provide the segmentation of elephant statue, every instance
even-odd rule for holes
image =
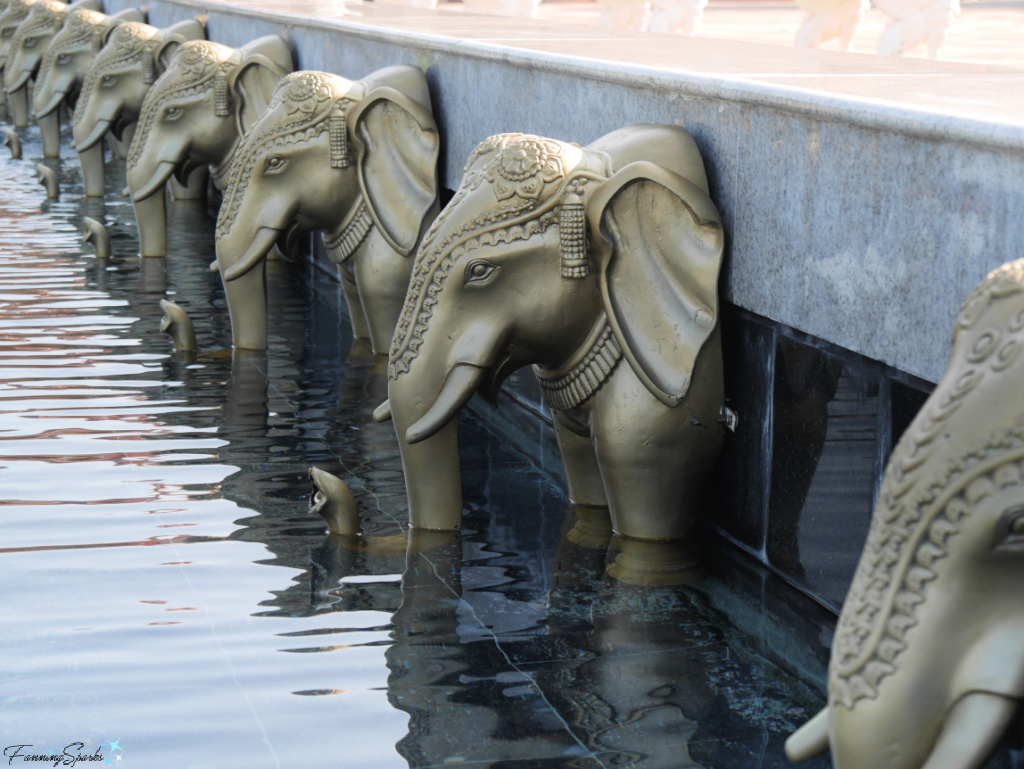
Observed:
[[[144,14],[136,9],[127,9],[117,14],[109,15],[79,7],[72,6],[62,28],[53,37],[38,66],[33,93],[33,103],[37,121],[41,131],[44,157],[59,157],[60,107],[64,102],[72,107],[90,65],[118,23],[144,21]]]
[[[77,9],[92,11],[98,10],[98,0],[82,0],[70,6],[56,0],[36,0],[30,7],[28,16],[18,28],[10,44],[4,69],[4,87],[10,101],[27,103],[29,80],[35,77],[44,56],[54,38],[63,27],[70,14]],[[43,136],[44,157],[59,157],[59,123],[44,121],[40,124]]]
[[[1005,733],[1020,735],[1020,706],[1024,696],[1024,485],[1024,354],[1024,259],[995,269],[968,297],[955,323],[951,359],[945,375],[898,443],[887,466],[866,543],[838,623],[829,667],[827,708],[789,738],[786,751],[793,761],[805,760],[830,749],[835,769],[981,769]]]
[[[161,30],[144,23],[130,22],[119,24],[88,69],[74,113],[73,135],[82,166],[85,195],[89,197],[102,197],[104,193],[104,158],[102,141],[109,131],[120,139],[125,128],[137,120],[147,91],[159,75],[163,73],[174,51],[185,42],[205,38],[203,24],[196,20],[188,20]]]
[[[200,165],[209,165],[215,186],[222,190],[228,163],[241,138],[266,109],[274,90],[282,78],[294,69],[288,44],[278,36],[269,36],[253,41],[239,50],[207,41],[192,41],[181,46],[171,59],[167,69],[149,91],[143,104],[135,135],[127,159],[127,179],[137,217],[142,257],[166,255],[165,183],[176,173],[183,182],[191,170]]]
[[[440,139],[423,73],[414,67],[399,66],[379,70],[358,83],[324,72],[295,72],[282,80],[267,110],[244,137],[232,159],[217,226],[217,259],[228,302],[235,348],[263,350],[267,342],[265,257],[278,240],[295,230],[322,230],[327,253],[338,268],[356,338],[369,338],[375,353],[385,352],[401,310],[412,267],[411,255],[438,209],[436,166]]]
[[[717,289],[724,239],[720,216],[709,195],[702,158],[690,135],[680,127],[637,124],[614,132],[585,147],[530,135],[504,134],[487,139],[471,154],[455,196],[429,230],[418,251],[406,300],[391,344],[387,400],[374,414],[379,420],[393,417],[399,438],[413,527],[451,531],[461,526],[462,492],[455,416],[476,391],[493,403],[503,379],[529,363],[551,411],[573,503],[609,510],[613,530],[626,537],[649,540],[684,540],[694,526],[700,487],[723,442],[724,429],[719,423],[724,395]]]
[[[38,0],[6,0],[5,6],[0,14],[0,71],[5,71],[12,43],[19,27],[27,19],[32,5]],[[27,92],[19,92],[17,96],[5,100],[13,123],[16,128],[24,128],[28,126],[28,107]]]

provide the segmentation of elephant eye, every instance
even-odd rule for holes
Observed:
[[[4,27],[0,33],[4,38],[11,37],[15,31],[15,27]]]
[[[488,282],[491,278],[498,270],[498,266],[489,262],[484,259],[478,259],[466,265],[464,285],[475,283],[479,284]]]
[[[117,77],[113,75],[105,75],[101,81],[101,87],[111,87],[115,85],[117,81]]]
[[[29,48],[34,46],[36,42],[36,38],[30,37],[23,40],[23,48]]]
[[[70,60],[69,54],[63,53],[57,56],[56,60],[57,64],[63,65],[68,63]]]
[[[265,159],[264,166],[265,172],[270,173],[276,172],[282,169],[286,163],[286,159],[279,155],[270,155]]]
[[[164,115],[164,120],[170,122],[174,121],[181,117],[182,113],[182,108],[171,106],[166,108]]]
[[[1007,510],[1002,516],[997,530],[996,543],[996,549],[1024,550],[1024,504]]]

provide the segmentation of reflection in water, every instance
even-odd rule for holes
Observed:
[[[387,394],[383,365],[338,322],[338,284],[312,270],[272,262],[270,348],[258,356],[176,355],[160,330],[159,298],[171,298],[195,318],[200,350],[224,350],[231,335],[219,279],[206,268],[213,259],[212,220],[195,207],[170,210],[168,258],[140,261],[120,163],[111,162],[106,202],[84,201],[73,151],[57,163],[63,198],[47,202],[31,171],[41,151],[31,132],[23,132],[25,161],[0,160],[0,506],[4,633],[0,635],[0,721],[8,738],[46,750],[82,740],[91,750],[119,737],[127,760],[158,767],[423,767],[456,765],[554,767],[781,767],[783,736],[822,703],[806,686],[766,664],[730,626],[708,608],[703,586],[633,586],[610,578],[606,569],[623,555],[631,573],[651,572],[651,555],[614,542],[598,517],[579,525],[552,479],[469,417],[461,427],[467,504],[464,533],[458,538],[409,536],[407,549],[369,550],[326,536],[324,524],[307,510],[307,467],[317,465],[350,483],[370,534],[399,535],[408,512],[394,427],[374,423],[371,413]],[[113,256],[99,261],[82,239],[81,216],[102,219],[111,233]],[[661,554],[661,565],[679,566],[678,554]]]

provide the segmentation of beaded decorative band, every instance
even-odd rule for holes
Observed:
[[[333,235],[322,234],[322,238],[328,257],[332,263],[339,264],[348,259],[351,255],[365,239],[373,225],[364,200],[361,195],[338,233]]]
[[[586,352],[574,357],[575,361],[557,371],[546,371],[537,366],[533,366],[533,372],[541,390],[543,401],[549,408],[562,411],[577,408],[589,399],[603,384],[613,372],[621,360],[622,354],[613,334],[606,316],[603,312],[587,342],[580,348]]]

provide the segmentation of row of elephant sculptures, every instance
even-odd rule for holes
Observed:
[[[133,10],[114,16],[49,0],[9,0],[0,20],[0,57],[9,107],[16,123],[27,123],[29,82],[47,154],[59,153],[59,106],[74,103],[74,136],[87,196],[104,194],[103,139],[110,133],[127,143],[127,179],[139,225],[142,257],[166,252],[165,191],[181,197],[211,182],[223,195],[216,230],[217,267],[223,280],[236,351],[264,349],[268,341],[265,260],[297,231],[319,231],[340,278],[355,333],[387,359],[388,398],[373,415],[395,423],[406,480],[412,528],[457,531],[463,508],[456,416],[476,392],[493,402],[508,375],[529,364],[550,410],[572,501],[590,514],[602,510],[619,536],[640,541],[687,540],[696,526],[701,486],[736,418],[726,407],[717,292],[725,237],[699,150],[689,134],[677,126],[633,124],[585,146],[516,132],[489,137],[471,152],[453,199],[440,211],[437,165],[441,142],[424,73],[413,67],[393,66],[356,81],[325,72],[295,72],[287,43],[273,36],[236,49],[205,40],[202,24],[191,20],[163,30],[146,25]],[[996,270],[968,297],[957,322],[950,368],[892,454],[865,549],[839,622],[830,669],[829,707],[788,742],[791,757],[803,760],[830,747],[839,769],[979,768],[1004,733],[1016,730],[1024,685],[1024,607],[1020,598],[1024,560],[1024,259]],[[337,536],[359,539],[359,516],[345,483],[323,471],[313,469],[314,505]],[[165,302],[167,328],[184,352],[195,352],[191,322],[180,308]]]

